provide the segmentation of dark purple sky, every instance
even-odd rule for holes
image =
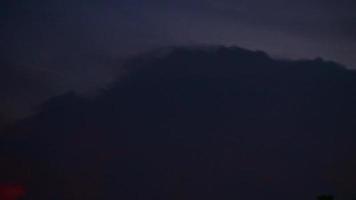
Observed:
[[[295,194],[292,199],[312,199],[319,193],[333,192],[335,187],[339,192],[351,197],[355,180],[355,125],[356,15],[356,0],[145,0],[0,0],[0,131],[6,122],[28,115],[34,108],[49,98],[72,90],[84,94],[89,94],[105,87],[120,75],[125,58],[157,48],[176,46],[214,45],[237,46],[247,49],[264,51],[273,58],[294,59],[314,59],[319,57],[337,62],[353,70],[346,70],[334,63],[317,60],[306,62],[294,62],[275,60],[260,52],[248,51],[237,48],[222,48],[214,53],[177,52],[158,62],[158,69],[134,73],[121,81],[125,84],[107,90],[96,98],[83,99],[72,93],[55,98],[40,107],[42,112],[29,118],[24,124],[18,123],[14,135],[8,134],[10,140],[0,140],[0,163],[7,163],[3,153],[10,152],[9,168],[27,173],[31,161],[41,184],[31,183],[41,189],[46,185],[57,186],[56,178],[67,180],[65,187],[70,190],[83,183],[86,192],[90,195],[90,188],[100,184],[101,178],[124,178],[126,166],[122,167],[122,171],[117,169],[127,158],[141,161],[127,165],[127,170],[137,165],[150,172],[151,162],[144,157],[159,161],[152,168],[154,173],[161,173],[160,167],[174,168],[181,163],[183,180],[178,177],[178,185],[185,180],[185,168],[197,178],[193,184],[204,184],[211,169],[217,168],[221,174],[211,173],[212,187],[218,185],[220,180],[230,180],[229,173],[235,174],[235,167],[241,170],[236,175],[241,183],[240,192],[259,200],[265,194],[278,195],[281,200],[287,195]],[[200,162],[192,156],[192,165],[181,162],[190,156],[190,148],[203,158]],[[137,184],[131,176],[136,174],[135,169],[127,177],[133,189]],[[38,160],[50,163],[48,174],[44,165],[36,168]],[[26,159],[18,163],[13,154],[19,153]],[[117,192],[115,184],[108,184],[111,195]],[[209,185],[196,192],[209,194]],[[179,74],[183,77],[193,75],[191,82],[180,78]],[[0,178],[7,173],[0,165]],[[141,188],[151,184],[138,181]],[[181,141],[184,146],[175,146],[175,141]],[[210,164],[213,156],[218,165]],[[258,183],[250,186],[244,180]],[[251,176],[244,177],[246,168]],[[154,181],[156,176],[143,178]],[[256,192],[255,187],[261,188],[262,193]],[[147,142],[147,149],[141,146]],[[17,144],[17,135],[21,141]]]
[[[5,0],[0,3],[0,58],[4,64],[0,70],[1,83],[6,89],[11,84],[15,90],[3,92],[2,104],[7,105],[8,112],[17,112],[21,106],[13,106],[13,102],[21,101],[25,95],[31,105],[46,97],[68,90],[89,91],[99,88],[111,81],[118,70],[120,59],[131,54],[158,47],[174,45],[209,44],[237,45],[245,48],[263,50],[276,57],[293,58],[310,58],[321,57],[339,62],[351,68],[356,68],[356,59],[354,55],[356,51],[356,4],[354,0],[301,0],[295,1],[273,0],[266,1],[256,0],[165,0],[86,0]],[[8,76],[10,70],[13,76]],[[22,107],[29,107],[22,103]]]

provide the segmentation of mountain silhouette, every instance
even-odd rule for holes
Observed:
[[[39,108],[38,114],[20,121],[2,133],[1,151],[5,164],[0,173],[5,174],[0,182],[18,181],[29,187],[26,199],[88,199],[285,199],[313,199],[319,193],[335,193],[344,198],[351,197],[356,175],[350,167],[356,155],[356,104],[356,73],[336,63],[320,59],[291,61],[273,59],[264,52],[247,50],[235,47],[193,48],[176,47],[164,52],[149,54],[131,59],[126,65],[127,73],[95,97],[84,97],[71,93],[52,98]],[[18,162],[28,167],[16,167]]]

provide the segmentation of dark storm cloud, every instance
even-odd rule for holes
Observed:
[[[6,118],[17,117],[21,116],[25,113],[29,113],[30,112],[29,108],[38,104],[39,101],[49,97],[52,93],[52,82],[48,79],[49,75],[47,71],[35,70],[33,68],[26,66],[21,66],[15,65],[9,62],[2,60],[0,64],[0,116],[7,120]],[[1,127],[1,121],[0,124]]]
[[[237,45],[252,49],[264,50],[278,57],[307,58],[323,57],[327,59],[335,60],[351,68],[355,67],[356,60],[354,54],[356,50],[355,31],[355,2],[350,0],[332,1],[308,0],[292,1],[274,0],[268,1],[248,0],[221,0],[173,1],[153,0],[149,1],[137,0],[109,0],[103,1],[93,0],[87,1],[75,0],[71,1],[53,0],[20,0],[16,1],[6,0],[0,2],[0,57],[8,60],[16,66],[29,66],[34,67],[34,71],[48,71],[48,77],[56,82],[52,89],[58,93],[69,90],[84,91],[91,91],[102,87],[114,79],[120,71],[117,63],[121,61],[123,57],[153,48],[172,45],[211,44]]]
[[[355,174],[352,170],[356,153],[355,145],[356,83],[356,73],[337,64],[320,60],[294,61],[273,60],[264,52],[254,52],[238,48],[211,47],[193,49],[179,48],[157,54],[142,56],[127,63],[130,72],[96,97],[86,99],[72,93],[53,98],[43,105],[40,113],[17,124],[14,129],[2,138],[2,158],[9,158],[5,166],[12,166],[12,158],[25,158],[31,176],[17,177],[21,169],[3,171],[9,179],[22,180],[28,189],[28,199],[48,200],[52,195],[65,200],[82,198],[89,199],[218,199],[312,199],[320,193],[335,193],[340,200],[351,198]]]
[[[152,34],[146,30],[151,30],[143,18],[137,17],[135,13],[127,12],[120,2],[82,1],[1,1],[1,7],[0,58],[9,62],[12,66],[5,66],[1,75],[5,77],[2,90],[3,97],[9,100],[7,105],[20,109],[30,110],[25,105],[16,102],[22,102],[22,98],[18,94],[25,90],[26,97],[30,99],[37,99],[41,102],[44,96],[58,94],[64,91],[73,90],[84,92],[93,90],[102,87],[112,80],[120,71],[117,66],[122,57],[140,49],[147,44]],[[30,81],[19,89],[6,81],[15,79],[5,78],[12,76],[23,76],[23,69],[17,66],[26,66],[31,73],[26,73],[24,78]],[[53,84],[49,86],[42,79],[52,79]],[[52,93],[48,92],[47,88],[51,87]],[[2,109],[7,106],[1,105]],[[12,93],[6,92],[11,90]],[[11,70],[11,74],[7,70]]]
[[[234,48],[215,51],[178,51],[160,59],[136,60],[129,67],[139,67],[127,79],[123,79],[98,97],[87,99],[71,94],[53,98],[42,107],[42,112],[15,125],[17,132],[0,139],[0,181],[23,183],[31,196],[46,200],[55,196],[65,199],[111,199],[117,196],[132,198],[164,196],[168,198],[197,199],[222,199],[230,197],[253,199],[271,197],[286,199],[287,194],[296,194],[288,199],[305,199],[322,192],[336,191],[347,196],[353,192],[355,147],[355,72],[343,68],[336,64],[319,60],[294,62],[273,60],[261,52],[252,52]],[[304,0],[294,1],[272,0],[268,1],[248,0],[173,0],[169,1],[157,0],[87,0],[5,0],[0,2],[0,60],[5,60],[0,67],[0,119],[4,114],[6,119],[15,113],[23,113],[46,98],[69,90],[90,91],[103,87],[120,75],[122,58],[135,53],[160,46],[202,44],[240,45],[247,48],[265,50],[275,56],[297,58],[322,57],[340,62],[350,68],[356,68],[356,42],[355,38],[356,4],[354,0]]]

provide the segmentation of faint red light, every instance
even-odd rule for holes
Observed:
[[[25,196],[26,191],[25,190],[24,186],[20,185],[0,185],[0,200],[17,200]]]

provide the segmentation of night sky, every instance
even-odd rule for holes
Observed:
[[[181,0],[162,1],[158,0],[143,1],[139,0],[71,1],[53,0],[3,0],[0,5],[0,52],[1,66],[0,76],[2,95],[1,102],[6,108],[5,115],[18,115],[29,111],[30,107],[53,95],[72,90],[83,92],[92,91],[111,82],[120,71],[120,62],[126,56],[156,48],[177,45],[236,45],[245,48],[263,50],[276,57],[289,58],[311,58],[322,57],[328,60],[333,60],[352,68],[356,68],[356,60],[354,54],[356,50],[356,3],[352,0],[317,0],[313,1],[305,0],[292,1],[276,0],[265,1],[253,0],[199,0],[195,1]],[[27,101],[23,102],[24,97]]]
[[[356,105],[356,0],[267,0],[85,0],[1,0],[0,8],[0,163],[6,163],[0,166],[0,200],[31,199],[43,200],[102,199],[268,199],[311,200],[322,194],[331,194],[342,200],[356,198],[356,174],[353,170],[356,166]]]

